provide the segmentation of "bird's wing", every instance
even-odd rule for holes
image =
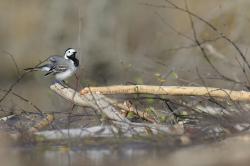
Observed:
[[[51,56],[49,59],[51,67],[51,68],[50,72],[51,71],[54,73],[63,72],[67,70],[69,66],[67,62],[65,61],[64,57],[55,55],[56,56]]]
[[[58,73],[59,72],[63,72],[67,70],[68,69],[68,65],[66,64],[59,64],[61,65],[56,65],[53,70],[54,72]]]
[[[50,63],[58,63],[58,62],[63,60],[64,58],[60,56],[56,55],[52,56],[50,56],[49,59],[48,59]]]

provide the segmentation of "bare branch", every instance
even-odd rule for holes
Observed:
[[[89,93],[89,89],[92,93],[111,94],[143,94],[162,95],[183,96],[203,96],[220,98],[233,100],[234,101],[250,101],[250,92],[244,91],[234,91],[227,89],[216,88],[210,87],[196,87],[174,86],[161,86],[139,85],[129,85],[125,86],[121,85],[115,85],[117,86],[97,87],[93,87],[85,88],[81,90],[81,94],[84,94]]]
[[[113,107],[108,101],[112,100],[110,99],[109,99],[103,95],[99,94],[93,94],[81,95],[77,92],[72,89],[63,87],[63,86],[59,84],[55,84],[50,87],[50,88],[58,94],[66,99],[70,101],[72,101],[76,104],[81,106],[94,108],[96,110],[100,111],[105,114],[105,115],[111,119],[119,121],[128,122],[129,122],[126,118],[122,116],[122,114]]]

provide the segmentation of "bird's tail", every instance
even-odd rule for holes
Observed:
[[[41,70],[41,67],[35,67],[31,68],[25,68],[24,71],[28,72]]]
[[[27,72],[36,71],[50,71],[51,70],[51,66],[48,64],[45,65],[31,68],[29,68],[23,69]]]

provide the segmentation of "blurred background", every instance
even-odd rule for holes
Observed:
[[[71,2],[66,0],[40,1],[31,1],[21,2],[17,0],[7,1],[1,0],[0,5],[1,22],[0,27],[0,52],[2,60],[0,62],[0,73],[1,79],[0,84],[3,89],[8,89],[11,83],[17,79],[18,75],[15,66],[8,53],[12,55],[16,62],[21,74],[25,68],[34,66],[49,56],[57,54],[62,55],[67,48],[72,47],[77,49],[80,62],[79,72],[81,87],[88,86],[122,84],[130,83],[164,85],[188,84],[198,83],[200,79],[198,74],[204,77],[214,77],[218,75],[204,57],[196,44],[188,15],[184,12],[176,10],[163,0],[152,1],[148,0],[105,0],[101,1],[93,0],[79,0]],[[250,2],[246,0],[233,1],[221,0],[202,1],[194,0],[188,0],[189,9],[211,23],[239,46],[249,60],[247,49],[250,41],[249,28],[250,15],[247,9],[250,7]],[[220,73],[237,81],[245,82],[245,76],[241,69],[242,63],[236,49],[205,24],[194,18],[195,29],[199,40],[206,51],[210,60]],[[54,106],[62,105],[62,100],[58,101],[58,97],[51,93],[48,87],[53,82],[53,78],[48,77],[44,78],[42,73],[36,72],[27,75],[14,89],[17,93],[28,98],[43,110],[48,111],[55,110]],[[216,79],[209,79],[205,82],[211,86],[230,88],[236,84]],[[174,0],[175,4],[185,8],[185,2],[181,0]],[[72,78],[69,83],[75,86],[76,79]],[[180,83],[180,79],[187,81]]]
[[[77,74],[80,78],[80,84],[79,88],[87,86],[101,86],[131,83],[161,85],[202,85],[200,76],[204,79],[207,86],[214,86],[224,88],[243,89],[242,85],[222,80],[220,76],[207,61],[194,40],[194,33],[187,14],[176,9],[164,0],[77,0],[73,1],[63,0],[48,0],[38,1],[28,0],[24,1],[16,0],[0,0],[0,83],[1,89],[7,90],[23,72],[24,68],[32,67],[51,55],[62,55],[67,48],[71,47],[77,49],[80,62],[80,68]],[[188,0],[189,10],[208,21],[229,38],[236,43],[249,61],[250,59],[248,48],[250,44],[250,38],[249,29],[250,25],[249,0],[230,1],[226,0],[212,0],[208,1],[194,0]],[[247,78],[249,71],[244,64],[236,49],[218,34],[200,20],[193,18],[197,38],[201,43],[210,61],[221,74],[236,81],[247,83]],[[71,109],[72,105],[51,92],[49,88],[53,81],[53,77],[43,77],[43,73],[35,72],[28,74],[14,87],[13,91],[26,98],[45,112],[58,111],[66,111]],[[10,109],[20,109],[27,110],[32,109],[25,103],[18,101],[16,97],[10,95],[0,104]],[[173,0],[172,2],[181,7],[185,8],[185,0]],[[74,87],[77,79],[71,78],[68,83]],[[19,72],[15,67],[11,55],[15,59]]]

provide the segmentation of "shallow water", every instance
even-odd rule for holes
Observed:
[[[140,165],[139,163],[145,160],[145,159],[150,160],[156,160],[163,152],[163,151],[153,147],[148,147],[144,145],[132,144],[126,144],[128,145],[116,146],[89,146],[84,149],[75,147],[76,148],[69,148],[65,146],[54,146],[50,147],[38,146],[34,147],[32,146],[19,148],[21,147],[11,148],[7,150],[16,155],[12,159],[16,160],[19,166],[35,165],[39,166],[41,165],[54,166],[85,165],[105,166],[108,165],[131,165],[133,164]],[[164,151],[166,155],[167,150]]]
[[[17,147],[6,148],[6,153],[0,153],[1,154],[7,154],[4,159],[1,160],[3,165],[17,165],[21,166],[34,165],[40,166],[44,165],[51,166],[59,166],[84,165],[99,166],[118,165],[122,166],[129,165],[141,165],[146,166],[157,165],[186,166],[197,166],[201,165],[212,166],[218,166],[249,165],[250,159],[250,148],[249,150],[250,142],[250,133],[246,133],[234,137],[228,138],[222,141],[206,144],[177,148],[169,148],[166,146],[158,147],[160,146],[154,146],[142,143],[129,143],[117,145],[113,144],[107,145],[88,145],[80,147],[68,148],[65,146],[43,146],[39,145],[35,146]]]

